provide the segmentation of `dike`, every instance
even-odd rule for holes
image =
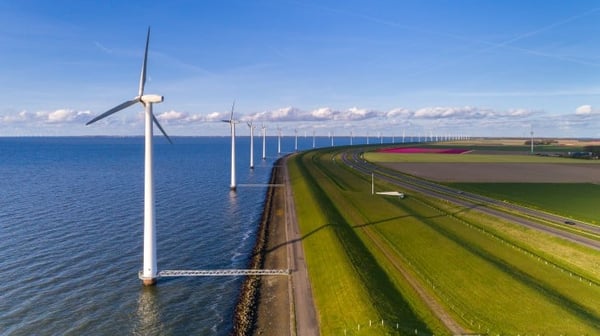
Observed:
[[[233,336],[252,335],[256,326],[258,317],[258,303],[260,295],[261,281],[261,276],[247,276],[242,285],[233,317],[233,328],[229,335]],[[270,186],[267,190],[261,221],[258,229],[257,236],[249,264],[249,269],[259,269],[263,268],[265,260],[265,251],[269,236],[269,220],[273,207],[274,186]],[[280,170],[278,167],[282,160],[280,159],[274,163],[271,173],[270,184],[275,184],[279,179]]]

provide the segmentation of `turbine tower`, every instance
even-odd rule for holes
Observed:
[[[530,133],[531,137],[530,141],[531,143],[530,142],[531,147],[530,151],[532,155],[534,152],[534,135],[533,128],[531,125],[531,129]]]
[[[312,135],[312,148],[314,149],[316,145],[315,138],[315,131],[313,128]]]
[[[294,151],[297,152],[298,150],[298,133],[297,129],[294,129],[295,137],[295,144]]]
[[[254,169],[254,159],[253,161],[254,153],[254,148],[253,135],[255,127],[252,122],[249,122],[247,123],[250,129],[250,168],[253,169]]]
[[[145,172],[144,195],[144,227],[143,250],[143,268],[139,273],[139,277],[142,281],[144,285],[154,285],[158,276],[156,250],[155,215],[154,189],[153,168],[153,122],[171,144],[172,142],[156,118],[153,113],[153,104],[163,102],[164,96],[144,94],[144,89],[146,78],[147,61],[150,32],[150,28],[148,28],[143,62],[141,72],[138,94],[136,97],[117,106],[105,112],[85,124],[89,125],[137,103],[141,103],[145,108]]]
[[[266,144],[266,127],[263,123],[262,128],[262,160],[266,160],[266,147],[265,142]]]
[[[281,153],[281,128],[278,127],[277,129],[278,131],[278,155],[282,154]]]
[[[231,178],[230,189],[235,191],[237,186],[236,184],[235,163],[235,124],[240,122],[233,119],[233,114],[234,112],[235,100],[232,105],[230,119],[228,120],[222,120],[222,121],[230,124],[231,130]]]

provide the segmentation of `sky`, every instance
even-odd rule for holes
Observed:
[[[532,131],[539,137],[600,137],[600,1],[502,0],[287,1],[283,0],[163,1],[14,0],[0,2],[0,136],[143,135],[143,107],[138,104],[86,127],[86,121],[137,95],[147,29],[151,25],[146,92],[165,96],[163,103],[154,105],[154,113],[170,136],[209,136],[230,134],[229,126],[219,120],[228,118],[235,100],[235,119],[267,126],[267,134],[314,131],[318,135],[360,134],[520,137],[528,137]],[[249,135],[249,127],[238,124],[238,135]]]

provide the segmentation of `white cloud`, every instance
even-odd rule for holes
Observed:
[[[540,135],[555,136],[555,133],[571,134],[598,134],[600,123],[594,116],[600,115],[600,111],[589,105],[581,105],[573,112],[558,115],[548,114],[543,111],[519,108],[504,110],[494,110],[489,108],[468,106],[457,107],[447,106],[422,107],[416,110],[400,107],[384,111],[354,107],[341,110],[330,107],[322,107],[311,110],[303,110],[292,106],[248,114],[235,113],[235,118],[241,121],[251,121],[269,124],[275,123],[286,131],[292,127],[296,129],[354,129],[356,134],[369,132],[396,133],[401,129],[411,132],[425,132],[422,130],[435,130],[444,133],[475,130],[485,135],[511,136],[527,134],[532,123]],[[68,124],[82,126],[77,129],[78,134],[94,134],[118,130],[122,133],[138,132],[144,118],[143,112],[107,118],[102,124],[111,125],[111,129],[100,127],[92,129],[83,126],[98,113],[68,109],[58,109],[51,111],[42,111],[32,112],[24,110],[0,113],[0,126],[4,132],[16,130],[38,130],[35,134],[42,134],[45,129],[51,134],[53,128]],[[230,110],[206,113],[194,113],[171,110],[156,114],[158,119],[178,131],[180,135],[196,134],[197,129],[192,130],[189,126],[207,124],[205,130],[211,135],[227,129],[208,125],[230,117]]]
[[[165,112],[158,115],[155,117],[161,121],[165,121],[169,122],[183,120],[187,120],[189,119],[189,115],[187,113],[174,111],[175,110],[170,110],[172,111]]]
[[[30,113],[24,110],[16,114],[3,116],[0,116],[0,122],[6,124],[21,123],[29,121],[31,118]]]
[[[22,123],[47,123],[51,124],[74,123],[83,123],[91,118],[91,111],[79,111],[67,109],[59,109],[52,111],[40,111],[33,113],[24,110],[15,114],[0,116],[0,122],[5,124]]]
[[[464,107],[430,107],[422,108],[414,112],[414,117],[417,118],[427,119],[436,118],[452,118],[473,119],[477,119],[487,117],[491,117],[495,115],[495,112],[492,110],[466,106]]]
[[[414,112],[408,109],[404,108],[394,108],[386,113],[386,116],[390,118],[398,117],[403,118],[409,118],[413,116]]]
[[[593,114],[594,112],[591,105],[583,105],[578,107],[577,107],[575,111],[575,115],[580,116],[587,116]]]

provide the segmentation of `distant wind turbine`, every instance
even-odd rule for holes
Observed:
[[[530,142],[531,148],[530,150],[532,155],[534,152],[534,134],[533,127],[531,124],[531,130],[530,132],[531,138]]]
[[[164,96],[144,94],[144,90],[146,78],[147,61],[150,32],[148,27],[146,43],[139,85],[138,95],[134,98],[119,105],[90,120],[86,125],[89,125],[137,103],[141,103],[145,108],[145,172],[144,195],[144,228],[143,251],[143,267],[139,275],[144,285],[154,285],[158,276],[156,250],[155,217],[154,187],[153,170],[153,122],[171,144],[172,142],[154,115],[152,110],[153,104],[163,102]]]
[[[281,128],[278,127],[277,129],[278,131],[278,155],[281,154]]]
[[[252,122],[249,122],[247,123],[250,129],[250,168],[253,169],[254,167],[254,159],[253,161],[254,155],[254,147],[253,134],[255,127]]]
[[[235,124],[240,122],[233,119],[235,100],[232,105],[230,119],[228,120],[222,120],[222,121],[230,124],[231,130],[231,177],[230,190],[236,190],[237,184],[236,186],[235,157]]]
[[[297,129],[294,129],[295,137],[295,144],[294,151],[298,151],[298,133]]]
[[[312,135],[312,148],[315,148],[316,146],[315,135],[315,131],[313,128]]]
[[[262,160],[266,160],[266,127],[263,123],[262,128]]]

